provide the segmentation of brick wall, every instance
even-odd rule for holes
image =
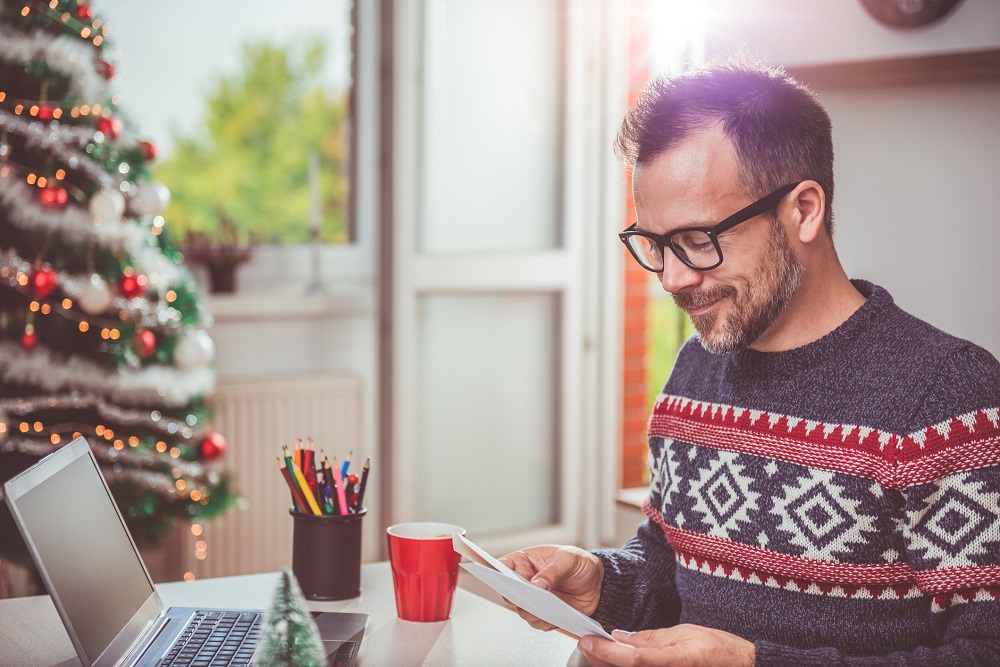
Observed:
[[[647,344],[648,272],[640,267],[622,245],[624,293],[623,324],[622,404],[620,487],[640,487],[647,483],[646,467],[647,453],[646,429],[648,418],[647,393]],[[648,80],[649,70],[646,60],[650,42],[648,0],[633,0],[630,4],[631,12],[629,70],[629,105],[635,101]],[[634,221],[634,207],[631,192],[631,173],[625,182],[627,188],[626,207],[619,229],[623,229]]]

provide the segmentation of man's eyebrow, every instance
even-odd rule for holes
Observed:
[[[702,221],[704,222],[694,221],[685,224],[676,226],[664,232],[655,232],[648,228],[643,226],[641,220],[637,217],[635,220],[637,230],[656,235],[665,236],[673,233],[679,231],[696,228],[710,228],[720,223],[720,220]]]

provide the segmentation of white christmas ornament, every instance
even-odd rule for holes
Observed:
[[[170,200],[170,194],[168,188],[162,183],[154,181],[149,181],[137,185],[135,196],[129,205],[135,214],[141,216],[159,214],[165,210]]]
[[[174,362],[177,367],[184,370],[191,370],[200,368],[206,365],[214,359],[215,349],[214,342],[206,331],[201,329],[187,331],[182,337],[175,348],[174,357]]]
[[[81,291],[78,300],[81,310],[90,315],[99,315],[106,312],[112,301],[113,295],[109,286],[105,280],[98,274],[92,274],[89,280],[84,286]]]
[[[90,199],[90,214],[102,220],[114,220],[121,217],[125,210],[125,199],[120,192],[113,190],[102,190],[94,194]]]

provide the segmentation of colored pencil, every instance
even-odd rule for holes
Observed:
[[[337,498],[341,515],[346,515],[349,513],[347,505],[344,487],[344,482],[341,475],[341,471],[337,464],[335,457],[332,464],[332,468],[335,480],[337,484]]]
[[[299,468],[295,467],[292,471],[292,473],[302,491],[303,494],[309,507],[315,515],[321,515],[322,513],[308,484]]]
[[[369,473],[370,465],[370,457],[368,457],[365,462],[362,473],[358,489],[357,496],[354,506],[354,512],[357,513],[363,508],[363,498]]]
[[[295,482],[294,482],[285,462],[281,457],[277,457],[278,464],[283,478],[291,491],[293,501],[296,511],[303,512],[307,505],[305,498],[302,495]]]

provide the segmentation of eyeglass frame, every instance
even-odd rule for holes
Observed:
[[[675,256],[688,267],[700,271],[714,270],[724,262],[723,252],[718,241],[718,236],[743,222],[775,208],[785,196],[805,181],[799,181],[782,187],[752,203],[712,227],[687,227],[675,230],[665,235],[659,235],[638,229],[638,220],[617,235],[643,269],[660,274],[664,269],[653,269],[646,265],[628,241],[628,237],[641,236],[655,242],[660,249],[661,254],[665,259],[664,247],[668,247]],[[674,245],[670,238],[676,235],[689,232],[703,232],[711,241],[720,260],[709,267],[699,267],[692,264],[690,260],[686,259]]]

